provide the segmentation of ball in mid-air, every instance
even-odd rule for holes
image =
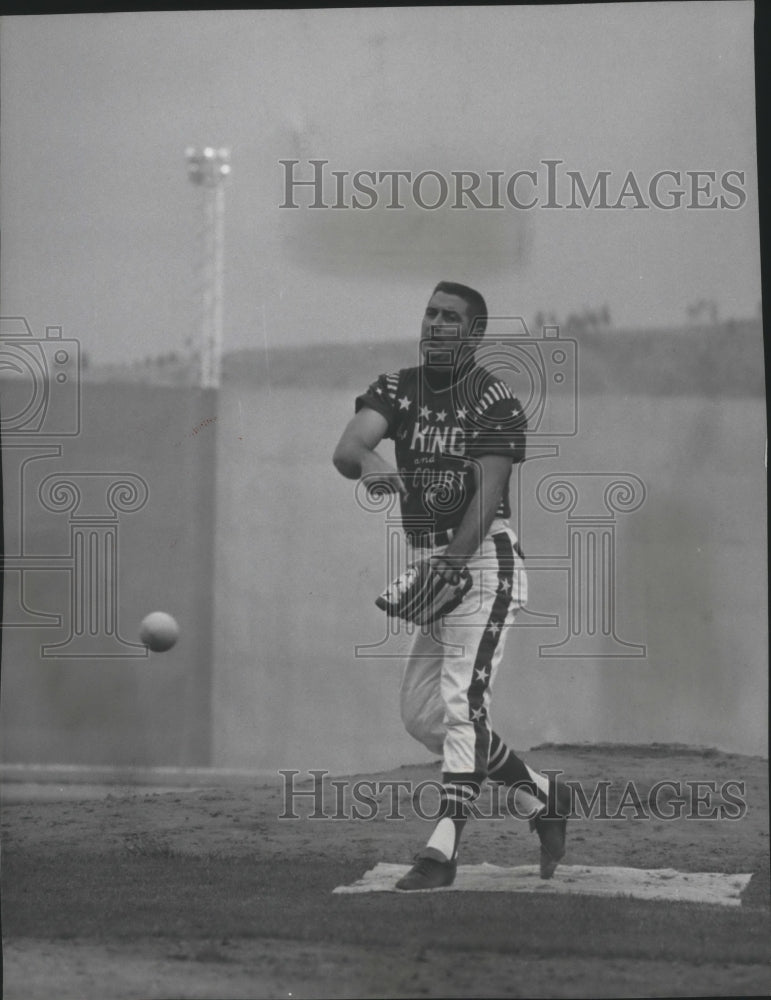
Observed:
[[[142,642],[146,647],[155,652],[162,652],[171,648],[176,642],[179,636],[179,627],[175,619],[165,612],[157,611],[149,614],[142,620],[140,627],[140,637]]]

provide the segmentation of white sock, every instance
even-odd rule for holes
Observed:
[[[536,796],[521,786],[515,790],[514,803],[516,807],[517,813],[523,817],[531,818],[545,809],[546,805]]]
[[[455,851],[456,833],[455,825],[453,821],[450,817],[445,816],[439,820],[426,846],[437,850],[444,855],[448,861],[452,860]]]
[[[544,775],[534,770],[527,765],[525,765],[528,773],[538,789],[546,796],[548,797],[549,787],[549,779]]]

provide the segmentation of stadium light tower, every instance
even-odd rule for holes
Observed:
[[[225,148],[206,147],[200,152],[189,146],[186,152],[189,180],[202,189],[204,216],[202,341],[200,383],[203,388],[218,388],[220,384],[223,336],[222,331],[224,224],[224,184],[230,173],[230,151]]]

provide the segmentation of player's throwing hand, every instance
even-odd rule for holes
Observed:
[[[376,498],[388,494],[396,493],[406,498],[408,491],[400,473],[395,469],[384,469],[368,473],[361,478],[364,483],[369,496]]]

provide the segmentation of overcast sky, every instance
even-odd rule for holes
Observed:
[[[683,323],[689,303],[714,298],[724,316],[756,315],[760,297],[751,2],[583,6],[135,13],[4,18],[0,27],[2,314],[26,316],[35,330],[59,324],[99,362],[179,350],[198,329],[201,293],[201,192],[186,180],[185,148],[210,144],[231,147],[233,170],[226,192],[225,309],[226,348],[415,336],[431,285],[443,278],[477,285],[496,315],[554,312],[561,321],[570,312],[607,303],[615,322],[625,328]],[[739,208],[679,208],[565,209],[427,210],[407,196],[404,211],[388,211],[383,197],[372,210],[309,210],[310,192],[298,192],[299,209],[278,208],[285,196],[283,158],[310,177],[309,159],[329,159],[328,171],[432,170],[449,179],[458,170],[536,172],[542,203],[546,198],[545,159],[562,160],[561,171],[579,171],[590,187],[598,171],[607,170],[611,203],[632,170],[647,201],[649,180],[659,171],[716,171],[718,182],[700,201],[723,195]],[[741,198],[719,188],[725,171],[744,172]],[[533,192],[525,179],[517,189],[524,203]],[[423,200],[435,199],[437,189],[425,186]]]

